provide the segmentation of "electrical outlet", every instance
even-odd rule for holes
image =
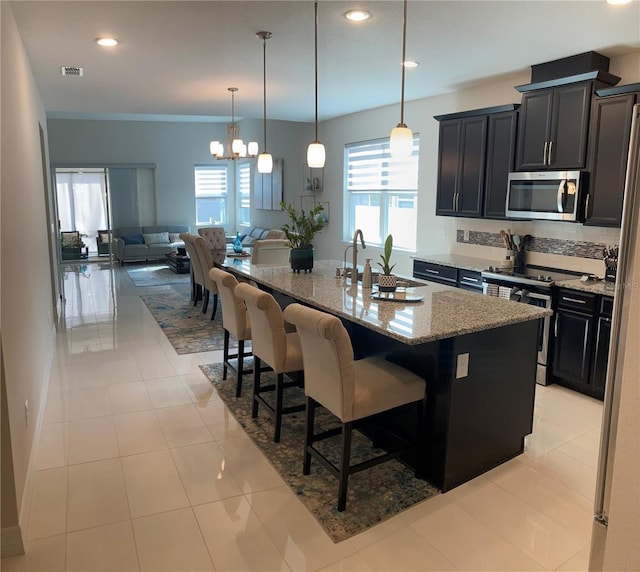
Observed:
[[[468,229],[464,229],[463,232],[463,240],[464,242],[468,242],[469,240],[469,231]]]
[[[30,419],[29,416],[29,404],[28,400],[25,400],[24,406],[25,422],[25,423],[28,428]]]
[[[443,239],[446,239],[447,237],[447,228],[445,227],[440,227],[438,230],[439,237]]]

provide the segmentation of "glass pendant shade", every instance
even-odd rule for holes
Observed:
[[[248,153],[251,157],[252,156],[258,155],[258,143],[254,141],[250,141],[248,145]]]
[[[215,156],[219,154],[219,150],[220,142],[218,141],[211,141],[210,144],[210,155]]]
[[[272,173],[273,167],[273,159],[271,154],[267,153],[262,153],[258,155],[257,165],[257,169],[259,173],[263,174],[267,174]]]
[[[242,139],[233,139],[232,144],[232,152],[239,155],[241,153],[242,149],[243,143]]]
[[[411,129],[401,124],[392,129],[390,137],[390,153],[392,157],[397,158],[407,157],[411,156],[413,148],[413,135]]]
[[[316,141],[316,142],[309,144],[307,152],[307,163],[310,168],[324,168],[326,156],[325,147],[323,144]]]

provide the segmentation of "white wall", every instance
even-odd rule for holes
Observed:
[[[226,124],[209,123],[146,122],[49,119],[48,128],[51,162],[55,164],[71,164],[75,166],[112,164],[125,165],[155,164],[155,207],[157,224],[183,224],[195,227],[194,166],[212,164],[216,162],[209,154],[209,141],[226,139]],[[311,125],[290,122],[268,121],[268,134],[269,150],[275,158],[284,158],[284,198],[289,202],[300,193],[306,145],[312,134]],[[251,214],[253,226],[280,227],[285,221],[282,212],[255,210]],[[262,140],[262,122],[255,120],[241,121],[241,136],[246,140]],[[235,230],[235,221],[232,220],[228,231]],[[230,185],[233,185],[232,169],[230,169]]]
[[[53,312],[48,248],[43,171],[40,146],[39,123],[46,132],[45,112],[35,86],[31,70],[8,2],[1,2],[2,17],[1,50],[2,55],[1,78],[2,91],[1,112],[2,129],[1,138],[2,171],[1,176],[2,202],[0,233],[1,288],[1,332],[9,422],[10,426],[16,491],[15,498],[18,508],[21,504],[37,419],[41,416],[43,398],[48,382],[54,347],[54,333],[51,318]],[[24,408],[25,400],[29,401],[31,424],[26,426]],[[7,435],[3,430],[2,441],[4,449]]]

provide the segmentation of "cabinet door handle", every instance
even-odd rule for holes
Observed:
[[[433,270],[426,268],[424,268],[420,270],[420,271],[429,273],[439,275],[440,273],[439,271]]]
[[[549,142],[547,141],[544,142],[543,157],[543,165],[546,166],[547,164],[547,154]]]
[[[568,297],[562,296],[562,300],[565,301],[582,304],[586,304],[587,302],[584,300]]]
[[[547,166],[550,166],[551,164],[551,159],[552,151],[553,141],[550,141],[548,145],[547,162]]]
[[[452,197],[452,209],[455,213],[456,209],[456,201],[457,193],[456,191]]]
[[[458,212],[459,208],[459,193],[458,191],[455,195],[455,211]]]
[[[600,319],[605,322],[611,322],[612,320],[611,318],[601,317]]]
[[[558,336],[558,328],[559,316],[560,315],[556,314],[554,325],[554,337],[557,338]]]
[[[467,277],[468,276],[463,276],[461,279],[461,281],[473,282],[475,283],[479,282],[479,279],[475,278]]]

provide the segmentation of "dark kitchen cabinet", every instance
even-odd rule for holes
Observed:
[[[508,174],[514,169],[518,111],[491,114],[488,119],[487,152],[485,173],[484,218],[504,219],[505,215]]]
[[[451,286],[457,286],[458,269],[454,267],[427,262],[419,260],[414,260],[413,267],[413,277],[435,282]]]
[[[513,168],[515,148],[515,135],[517,124],[517,104],[506,105],[436,116],[440,124],[436,202],[436,214],[452,216],[504,218],[508,173]],[[488,204],[490,213],[485,212]]]
[[[541,170],[584,169],[586,165],[587,140],[592,96],[595,83],[591,81],[587,81],[534,90],[523,93],[519,119],[516,168],[520,171]]]
[[[487,116],[479,116],[441,121],[440,126],[440,137],[438,161],[438,174],[436,209],[436,215],[453,215],[471,217],[481,217],[482,209],[487,123]]]
[[[552,377],[553,381],[599,399],[603,399],[610,337],[610,320],[611,316],[602,311],[600,305],[607,303],[612,305],[612,298],[566,289],[559,289],[557,297],[555,313],[554,344],[552,367]]]
[[[596,97],[593,102],[590,126],[589,145],[589,189],[585,204],[585,225],[617,227],[621,225],[622,210],[633,106],[637,99],[637,93],[631,92],[614,96]],[[636,88],[640,92],[640,84]]]
[[[472,270],[418,260],[414,260],[413,267],[413,277],[467,290],[479,293],[482,293],[482,283],[481,272],[476,270]]]

